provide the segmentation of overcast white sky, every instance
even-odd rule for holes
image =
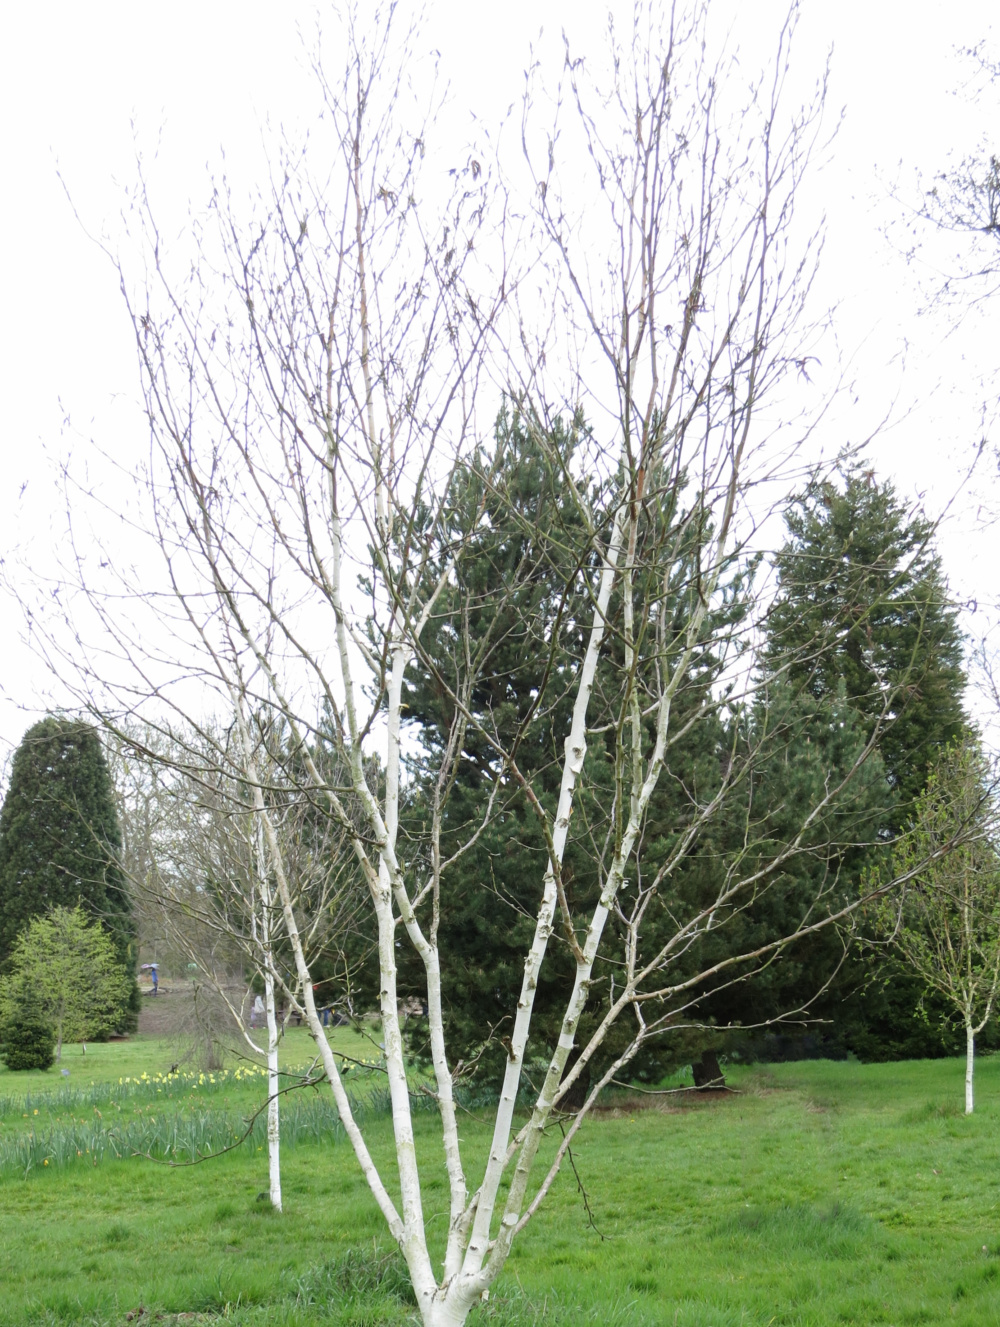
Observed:
[[[87,5],[61,2],[18,6],[5,17],[0,52],[3,308],[0,330],[0,450],[0,558],[60,527],[53,468],[71,447],[79,455],[91,435],[125,451],[145,446],[131,336],[111,267],[74,217],[56,173],[61,170],[86,225],[113,233],[125,186],[134,176],[134,132],[147,157],[160,140],[159,158],[148,168],[159,191],[180,203],[205,194],[206,168],[224,147],[235,169],[253,172],[265,121],[295,123],[308,113],[312,92],[298,31],[315,29],[316,4],[176,0],[167,7],[103,0]],[[845,109],[844,125],[814,194],[827,211],[829,230],[820,301],[838,301],[838,350],[853,366],[858,390],[836,417],[845,442],[857,442],[891,408],[891,423],[873,443],[874,464],[908,495],[923,492],[932,511],[947,501],[981,432],[983,399],[997,400],[998,300],[945,340],[946,324],[937,317],[920,317],[915,276],[884,238],[883,227],[900,213],[886,182],[936,172],[1000,133],[1000,88],[977,100],[954,93],[969,71],[954,51],[999,34],[991,23],[996,1],[804,0],[796,65],[811,80],[833,47],[832,110]],[[584,51],[602,29],[609,5],[580,0],[507,0],[502,6],[429,0],[426,41],[439,50],[453,91],[448,113],[461,127],[472,111],[492,123],[520,93],[531,41],[558,57],[560,30],[565,26]],[[23,624],[16,605],[0,598],[0,761],[45,704],[46,683],[38,664],[16,641]],[[979,494],[963,497],[939,539],[953,587],[965,599],[996,600],[996,535],[975,523]],[[785,5],[766,0],[713,0],[713,16],[730,23],[750,65],[770,47]],[[613,4],[620,23],[632,6]]]

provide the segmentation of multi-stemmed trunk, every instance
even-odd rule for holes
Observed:
[[[461,212],[462,239],[439,262],[423,228],[402,239],[417,193],[406,157],[400,195],[388,190],[378,135],[369,143],[366,110],[388,46],[353,49],[346,100],[325,84],[347,165],[336,230],[323,250],[323,207],[286,247],[284,192],[276,199],[276,226],[232,265],[240,318],[249,313],[247,376],[236,381],[248,415],[232,415],[209,347],[182,345],[181,359],[202,389],[197,410],[221,412],[220,456],[202,457],[192,442],[206,431],[176,424],[156,316],[138,311],[135,326],[154,426],[182,502],[176,545],[200,556],[221,609],[224,640],[179,596],[232,694],[255,833],[250,915],[254,963],[264,978],[268,1027],[268,1143],[272,1205],[281,1209],[273,927],[281,924],[303,1010],[344,1129],[371,1192],[407,1262],[424,1327],[460,1327],[500,1274],[514,1239],[543,1201],[587,1109],[642,1041],[640,984],[674,959],[669,945],[642,967],[637,937],[646,902],[631,903],[624,990],[582,1050],[577,1039],[608,922],[614,927],[623,891],[635,887],[646,812],[667,758],[687,680],[712,655],[710,605],[722,604],[743,497],[742,465],[759,396],[791,361],[770,355],[771,321],[797,306],[800,279],[775,266],[791,206],[783,190],[804,162],[818,107],[804,111],[776,152],[777,98],[761,102],[760,196],[727,232],[713,93],[697,94],[688,119],[704,128],[692,162],[702,201],[688,206],[683,163],[690,136],[671,121],[676,76],[673,21],[663,62],[638,43],[634,76],[651,80],[635,122],[629,110],[622,129],[634,139],[631,163],[617,145],[597,170],[624,265],[611,287],[626,294],[620,309],[591,302],[587,240],[577,255],[544,171],[535,195],[540,233],[581,304],[566,343],[575,367],[581,330],[613,373],[603,386],[576,381],[572,399],[604,413],[616,398],[621,436],[596,459],[594,498],[585,446],[561,474],[581,514],[581,544],[568,550],[575,570],[544,623],[553,665],[513,746],[504,748],[503,727],[470,700],[493,665],[461,628],[455,680],[426,657],[425,627],[476,601],[455,568],[474,554],[487,503],[466,532],[452,501],[483,460],[473,408],[481,355],[505,325],[506,273],[491,316],[455,268],[456,255],[480,252]],[[538,814],[546,842],[538,910],[511,1027],[501,1093],[481,1185],[469,1196],[445,1039],[438,931],[441,903],[440,800],[435,801],[434,869],[423,883],[421,852],[398,852],[406,669],[424,667],[454,705],[456,734],[473,724],[493,755],[499,800],[521,795]],[[302,764],[303,792],[349,840],[377,927],[381,1010],[396,1162],[391,1194],[368,1147],[316,1008],[308,955],[313,933],[301,918],[277,827],[283,796],[254,754],[273,716]],[[442,1275],[428,1247],[397,990],[397,949],[408,942],[425,967],[431,1061],[451,1199]],[[588,915],[570,907],[562,863],[586,761],[588,732],[616,734],[614,797],[599,899]],[[559,1033],[530,1119],[519,1128],[515,1116],[549,941],[559,926],[576,959]],[[517,764],[518,743],[547,732],[557,694],[572,705],[556,807],[546,809]],[[342,768],[334,780],[316,769],[315,709],[293,701],[314,675]],[[631,1048],[589,1085],[610,1020],[632,1007],[641,1020]],[[583,1098],[554,1159],[533,1190],[532,1176],[542,1135]],[[464,748],[459,735],[440,762],[435,798],[447,796]],[[358,617],[350,589],[359,571],[373,581],[372,617]],[[501,381],[518,383],[520,350],[501,349]],[[547,421],[548,403],[531,404],[534,370],[526,378],[524,418]],[[584,658],[564,671],[559,652],[586,632]],[[714,926],[714,911],[692,920],[678,947]],[[392,257],[420,255],[420,270],[392,277]],[[663,505],[685,507],[691,471],[690,510],[676,531]],[[659,248],[677,206],[685,232]],[[387,745],[374,773],[367,752],[381,733]],[[695,40],[692,76],[700,90],[705,69]],[[312,625],[315,603],[331,610],[326,630]],[[606,151],[581,110],[592,153]],[[570,614],[577,584],[591,607]],[[696,814],[707,817],[721,806],[722,791]],[[733,882],[718,906],[739,907]],[[678,854],[695,842],[697,823],[683,835]],[[224,464],[231,453],[239,476],[231,483]],[[197,339],[199,318],[178,324]],[[286,618],[282,603],[311,610]],[[246,542],[231,546],[245,517]]]

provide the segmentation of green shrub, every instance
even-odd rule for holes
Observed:
[[[63,1041],[88,1041],[120,1024],[128,1005],[130,976],[116,960],[113,941],[98,922],[90,920],[80,904],[75,908],[54,907],[48,914],[35,917],[18,936],[0,982],[0,1022],[14,1021],[26,1010],[55,1030],[57,1058],[61,1058]]]
[[[50,1068],[55,1060],[55,1033],[52,1027],[37,1016],[28,1014],[12,1017],[0,1032],[0,1056],[10,1070],[14,1071]]]

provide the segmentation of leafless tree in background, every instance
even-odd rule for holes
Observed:
[[[299,984],[289,964],[281,907],[275,898],[273,872],[261,821],[250,804],[249,778],[262,782],[272,765],[262,733],[255,733],[255,746],[244,748],[235,718],[230,731],[181,740],[150,725],[128,725],[109,737],[123,833],[122,865],[140,908],[141,930],[180,962],[197,969],[190,1032],[217,1064],[218,1047],[236,1041],[265,1060],[268,1070],[268,1151],[272,1205],[281,1210],[278,1042],[289,1010],[302,1011]],[[267,782],[270,810],[305,954],[311,963],[318,954],[339,968],[340,986],[349,990],[350,961],[342,946],[358,904],[352,880],[346,879],[344,843],[331,841],[337,829],[280,781],[279,773]],[[262,983],[263,1022],[250,1015],[257,1003],[251,980]],[[234,748],[239,752],[220,768],[219,755]]]

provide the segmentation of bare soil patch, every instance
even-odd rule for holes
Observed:
[[[175,985],[161,985],[158,995],[143,994],[138,1031],[143,1034],[167,1037],[178,1035],[190,1025],[194,1014],[194,991],[190,985],[179,983]]]

